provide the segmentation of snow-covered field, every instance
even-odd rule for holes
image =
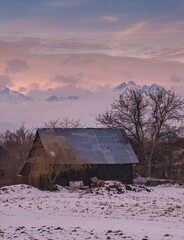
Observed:
[[[166,185],[154,187],[150,193],[144,190],[139,192],[127,191],[119,193],[102,189],[98,189],[92,192],[80,191],[71,191],[61,188],[59,192],[43,192],[26,185],[18,185],[14,186],[6,187],[0,189],[0,239],[19,239],[23,240],[30,239],[34,240],[77,239],[106,239],[153,240],[167,240],[171,239],[175,240],[184,239],[184,188],[177,186],[172,186]]]

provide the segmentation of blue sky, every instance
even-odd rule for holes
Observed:
[[[141,21],[143,21],[166,16],[168,23],[184,19],[183,15],[184,7],[183,0],[161,0],[163,1],[155,0],[104,0],[54,0],[50,1],[42,0],[30,0],[32,1],[24,0],[8,0],[4,1],[0,0],[0,19],[2,22],[21,21],[28,19],[30,20],[35,18],[39,21],[46,21],[52,23],[48,26],[47,30],[53,27],[56,22],[65,26],[60,30],[81,32],[82,31],[88,32],[93,31],[97,31],[112,32],[122,27]],[[11,33],[14,29],[8,28],[7,32]],[[108,16],[114,18],[114,22],[112,18],[103,18]]]

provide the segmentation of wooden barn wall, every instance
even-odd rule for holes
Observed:
[[[20,175],[25,176],[29,176],[31,168],[31,163],[26,162],[20,172]]]
[[[83,181],[84,185],[88,185],[91,183],[90,178],[95,177],[102,180],[119,180],[123,182],[124,183],[132,183],[133,179],[133,175],[132,164],[123,164],[125,165],[117,164],[101,164],[97,165],[94,165],[89,168],[82,171],[72,171],[65,173],[60,174],[56,181],[56,183],[61,185],[64,186],[68,186],[70,181]]]
[[[27,177],[23,176],[2,176],[4,177],[0,177],[0,187],[13,185],[20,184],[25,184],[29,185],[29,177],[25,176]]]

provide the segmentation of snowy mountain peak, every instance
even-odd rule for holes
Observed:
[[[8,91],[9,90],[7,86],[3,85],[5,86],[0,86],[0,92],[4,91]]]
[[[149,91],[153,92],[152,91],[160,90],[164,88],[164,87],[161,86],[156,84],[148,85],[142,85],[144,86],[137,85],[134,81],[130,81],[127,83],[124,82],[118,85],[118,86],[113,89],[116,91],[125,91],[127,89],[139,89],[145,92]]]
[[[163,89],[164,87],[161,86],[156,84],[153,84],[149,86],[147,85],[145,85],[142,87],[143,91],[154,91]]]
[[[13,91],[8,88],[9,87],[4,86],[0,88],[0,102],[6,102],[15,103],[26,102],[32,100],[31,98],[26,96],[23,94],[16,92],[18,91]]]
[[[116,87],[115,88],[114,90],[121,91],[126,89],[139,88],[140,86],[135,83],[135,82],[131,80],[132,81],[130,81],[127,83],[124,82],[120,84]]]
[[[135,82],[131,80],[131,82],[130,80],[127,84],[127,86],[137,86]]]

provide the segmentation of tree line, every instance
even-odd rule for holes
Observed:
[[[172,154],[174,150],[173,146],[176,146],[176,142],[183,138],[184,128],[184,101],[182,97],[178,96],[172,91],[163,88],[145,92],[140,89],[128,89],[120,94],[120,96],[111,104],[110,108],[103,113],[99,114],[96,119],[96,123],[101,127],[116,128],[123,128],[125,129],[135,151],[140,163],[145,167],[145,173],[147,176],[151,176],[153,163],[162,164],[168,166],[172,160]],[[35,131],[26,129],[25,125],[23,123],[18,130],[14,131],[6,130],[4,133],[0,134],[0,145],[2,145],[7,153],[6,156],[6,161],[0,161],[0,174],[13,175],[17,174],[26,159],[34,138]],[[65,118],[61,120],[58,119],[49,121],[44,123],[44,127],[50,128],[57,127],[67,128],[68,127],[86,127],[82,124],[80,119],[77,120]],[[2,153],[2,149],[0,149],[0,154]]]

